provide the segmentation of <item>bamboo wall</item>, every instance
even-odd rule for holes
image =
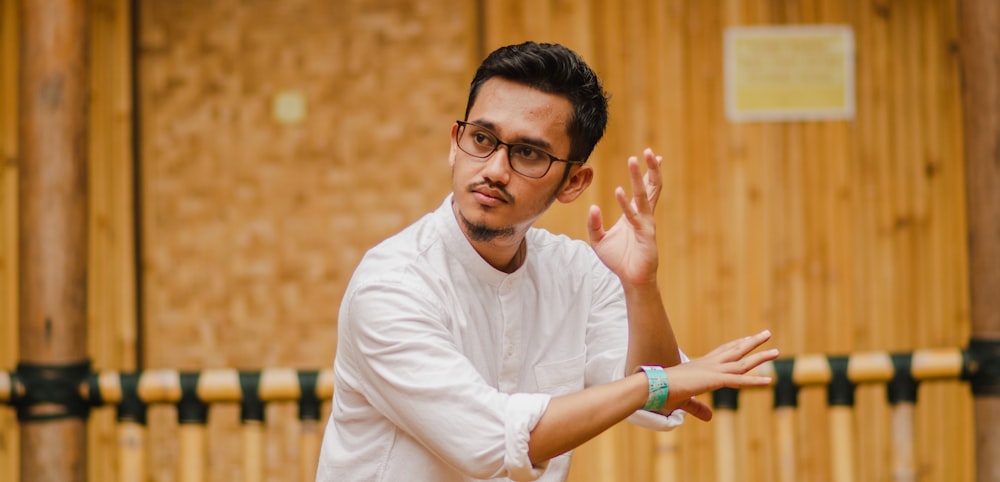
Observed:
[[[610,130],[592,158],[598,177],[582,201],[554,208],[542,225],[583,239],[586,207],[593,201],[614,212],[613,187],[627,182],[623,159],[649,145],[665,156],[665,188],[658,211],[662,283],[677,335],[692,356],[730,338],[768,327],[785,355],[964,345],[969,333],[955,0],[883,1],[640,0],[635,2],[589,1],[404,0],[389,2],[295,0],[279,2],[153,1],[93,0],[91,21],[92,55],[90,345],[97,369],[323,367],[333,361],[339,296],[364,250],[436,206],[448,188],[447,148],[450,123],[463,115],[468,82],[480,58],[496,46],[528,39],[561,42],[585,55],[612,93]],[[722,92],[722,33],[729,25],[850,24],[857,44],[857,116],[851,121],[735,124],[725,121]],[[693,420],[680,430],[664,436],[621,425],[577,451],[571,481],[657,480],[656,452],[677,451],[677,481],[714,479],[714,426]],[[15,0],[0,0],[0,304],[0,364],[12,369],[16,362],[16,133]],[[923,386],[917,408],[917,452],[921,480],[972,480],[971,410],[967,388],[956,382]],[[773,481],[775,458],[766,392],[743,393],[737,422],[740,480]],[[858,391],[859,480],[882,480],[888,470],[888,413],[882,388],[862,387]],[[798,418],[800,480],[829,480],[825,393],[806,390]],[[299,480],[284,462],[296,458],[293,406],[268,408],[267,480]],[[209,443],[212,480],[231,480],[240,470],[235,438],[238,408],[213,408]],[[155,408],[150,415],[153,479],[173,480],[176,420],[171,408]],[[91,426],[91,480],[114,480],[112,413],[96,413]],[[0,409],[0,479],[17,459],[13,415]],[[132,127],[137,128],[139,236],[133,240]],[[304,101],[304,116],[287,118],[273,112],[279,100]],[[136,25],[136,107],[132,111],[130,27]],[[138,286],[132,245],[139,242]]]
[[[13,1],[3,0],[0,4],[0,366],[11,371],[17,364],[18,339],[17,313],[18,306],[17,287],[17,174],[17,50],[18,24]],[[17,473],[13,470],[19,464],[18,437],[16,417],[12,410],[0,409],[0,480],[14,480]]]

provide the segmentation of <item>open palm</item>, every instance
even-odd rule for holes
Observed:
[[[603,230],[603,219],[600,208],[596,206],[591,206],[588,222],[588,230],[591,244],[600,259],[625,283],[642,283],[655,281],[658,259],[655,232],[654,210],[660,194],[662,181],[659,169],[661,159],[653,154],[652,150],[647,148],[644,152],[647,169],[646,175],[641,174],[637,158],[631,157],[627,160],[633,194],[632,199],[628,199],[623,188],[619,187],[615,190],[615,196],[623,214],[609,230]]]

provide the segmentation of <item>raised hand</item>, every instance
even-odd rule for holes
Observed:
[[[738,388],[770,385],[771,377],[750,375],[746,374],[765,362],[773,360],[778,357],[778,349],[773,349],[751,353],[771,338],[771,333],[766,330],[755,335],[740,338],[721,345],[702,357],[694,359],[689,362],[666,368],[669,384],[668,400],[663,412],[667,413],[679,408],[703,420],[710,420],[712,413],[711,408],[693,396],[723,387]]]
[[[647,169],[645,175],[641,174],[638,159],[634,156],[629,158],[627,162],[631,182],[632,198],[628,199],[622,186],[615,189],[615,196],[623,214],[611,228],[605,231],[603,225],[603,217],[599,206],[591,206],[588,221],[588,229],[591,245],[601,260],[625,283],[641,284],[655,281],[658,257],[655,235],[654,209],[658,201],[662,186],[660,170],[661,157],[655,155],[648,147],[643,154]]]

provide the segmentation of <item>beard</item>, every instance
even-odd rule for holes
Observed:
[[[467,234],[471,240],[478,242],[490,242],[499,238],[514,236],[517,231],[514,225],[493,227],[481,222],[475,222],[467,218],[460,209],[456,209],[458,216],[466,230]],[[569,176],[569,166],[567,165],[562,177],[548,197],[542,204],[537,215],[539,215],[550,207],[557,198],[559,192]],[[506,189],[504,185],[495,184],[488,181],[480,181],[469,184],[466,189],[470,192],[474,191],[477,187],[484,184],[501,192],[508,204],[513,205],[516,200]]]
[[[476,223],[469,220],[459,211],[459,217],[466,229],[467,234],[473,241],[482,242],[489,242],[501,237],[509,237],[515,235],[515,230],[513,226],[507,226],[496,228],[488,226],[483,223]]]

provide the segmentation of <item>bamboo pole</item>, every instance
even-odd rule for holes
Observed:
[[[1000,4],[994,0],[962,0],[959,5],[960,43],[963,80],[964,134],[966,169],[966,198],[967,206],[972,335],[970,348],[977,347],[987,362],[986,371],[992,374],[973,378],[977,481],[1000,481],[1000,397],[1000,315],[1000,244],[1000,29]]]
[[[264,425],[259,421],[244,421],[241,428],[243,469],[243,482],[261,482],[263,478],[264,433]]]
[[[205,455],[206,449],[206,428],[204,424],[198,423],[181,423],[178,428],[178,439],[180,452],[178,464],[179,481],[186,482],[201,482],[206,480],[205,473],[207,468]]]
[[[300,420],[300,457],[299,461],[300,475],[301,482],[313,482],[315,479],[321,444],[321,432],[318,420]]]
[[[18,284],[17,221],[18,215],[17,194],[18,165],[8,160],[17,159],[18,64],[17,59],[19,33],[18,2],[13,0],[0,0],[0,366],[7,368],[17,365],[18,345]],[[0,445],[0,480],[19,480],[19,436],[14,415],[8,411],[0,411],[0,437],[12,443]]]
[[[738,480],[736,463],[737,457],[736,445],[737,441],[736,420],[736,410],[727,408],[715,410],[712,423],[715,429],[715,440],[716,482],[734,482]]]
[[[796,408],[789,406],[774,407],[774,420],[776,444],[775,453],[777,460],[777,482],[794,482],[797,478],[796,464],[797,450],[795,439],[795,422]]]
[[[715,450],[715,465],[716,471],[715,478],[716,482],[734,482],[738,480],[736,467],[741,464],[737,457],[738,434],[736,424],[736,415],[739,408],[739,391],[735,389],[724,388],[712,391],[712,404],[714,411],[712,422],[715,434],[714,446]]]
[[[914,402],[901,402],[894,405],[892,409],[892,482],[916,482],[917,475],[913,444],[914,434],[913,432]]]
[[[676,431],[671,431],[667,432],[657,432],[654,436],[656,441],[654,458],[654,480],[659,481],[664,481],[677,480],[678,468],[677,458],[678,446],[678,436]]]
[[[23,0],[20,5],[21,17],[19,69],[19,146],[21,167],[19,175],[19,307],[19,373],[34,372],[32,383],[53,385],[68,378],[84,377],[89,370],[86,329],[87,189],[87,61],[86,2],[67,0]],[[42,400],[21,409],[21,481],[51,480],[82,481],[86,478],[86,424],[80,407],[69,401]],[[46,398],[48,390],[35,390]]]
[[[143,424],[131,421],[119,421],[117,425],[118,443],[118,482],[141,482],[147,480],[146,465],[146,429]]]
[[[854,410],[852,406],[837,405],[829,407],[830,434],[831,440],[830,448],[831,454],[832,481],[837,482],[853,482],[856,478],[855,458],[853,445],[856,438],[854,426]]]

